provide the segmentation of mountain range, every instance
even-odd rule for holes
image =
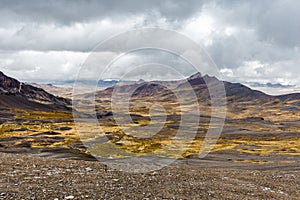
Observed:
[[[163,81],[151,81],[147,82],[142,80],[138,81],[134,81],[118,82],[118,91],[126,93],[134,88],[135,90],[132,96],[135,97],[158,96],[167,100],[173,94],[172,89],[182,93],[188,97],[190,90],[186,89],[191,86],[195,92],[199,100],[205,100],[209,99],[209,92],[207,85],[213,86],[221,83],[223,84],[226,92],[227,101],[234,103],[235,102],[251,101],[260,102],[265,102],[279,100],[279,101],[296,100],[300,100],[300,94],[296,93],[276,96],[269,95],[257,90],[253,90],[245,85],[238,83],[233,83],[225,81],[222,81],[214,77],[206,75],[202,76],[200,73],[196,73],[185,80]],[[49,84],[45,85],[23,83],[0,72],[0,107],[5,108],[27,109],[40,110],[70,110],[68,108],[71,104],[71,100],[67,98],[59,97],[52,94],[48,91],[55,91],[55,93],[59,93],[59,88]],[[105,96],[110,97],[115,87],[114,85],[103,90],[97,92],[96,96],[105,97]],[[84,95],[87,96],[91,95],[91,92]],[[65,90],[62,87],[61,90]]]
[[[205,100],[209,98],[209,91],[207,85],[211,88],[217,87],[217,85],[223,84],[226,94],[227,100],[230,102],[257,101],[264,102],[279,100],[281,101],[292,100],[300,100],[300,93],[295,93],[289,94],[272,96],[258,90],[254,90],[240,83],[233,83],[225,81],[220,80],[215,77],[207,75],[202,76],[199,72],[187,78],[187,80],[165,81],[151,81],[147,82],[143,81],[121,82],[118,83],[118,91],[126,93],[132,90],[132,89],[136,89],[132,95],[132,96],[136,97],[157,96],[163,96],[166,98],[173,93],[172,90],[177,92],[186,93],[191,91],[186,88],[192,87],[199,100]],[[115,86],[113,86],[97,93],[98,96],[110,96],[114,90]],[[190,94],[186,94],[187,96]]]

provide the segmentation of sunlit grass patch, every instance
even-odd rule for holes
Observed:
[[[92,155],[100,157],[111,158],[118,158],[127,157],[133,155],[132,153],[125,151],[124,150],[119,148],[115,145],[111,143],[107,143],[99,144],[95,143],[97,144],[92,145],[90,149],[89,150]]]
[[[275,162],[273,161],[259,160],[249,160],[240,159],[236,160],[233,160],[233,162],[242,163],[247,163],[261,165],[266,164],[270,164]]]
[[[229,150],[234,149],[237,145],[238,144],[231,143],[227,143],[217,142],[219,143],[215,144],[212,150],[212,152],[215,152],[225,150]]]
[[[236,150],[239,152],[242,153],[254,154],[258,154],[262,156],[267,156],[272,153],[277,154],[281,154],[295,156],[299,156],[300,154],[300,138],[289,138],[287,139],[275,139],[266,141],[262,140],[232,140],[231,142],[238,144],[242,144],[244,146],[241,148]]]
[[[23,119],[40,120],[49,120],[66,119],[72,119],[73,117],[72,113],[60,112],[50,112],[38,111],[20,110],[12,110],[12,113],[14,113],[16,119]]]

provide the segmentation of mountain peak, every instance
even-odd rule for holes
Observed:
[[[194,74],[189,77],[188,80],[197,79],[198,78],[202,78],[202,74],[199,72],[198,72]]]

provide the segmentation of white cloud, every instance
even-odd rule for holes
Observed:
[[[225,79],[229,79],[231,81],[236,81],[244,83],[247,82],[269,83],[279,83],[285,85],[300,85],[300,81],[298,78],[298,74],[300,73],[300,69],[293,66],[297,63],[300,64],[300,60],[294,61],[295,60],[289,61],[284,61],[276,62],[271,64],[267,63],[262,63],[256,60],[257,61],[245,61],[240,67],[229,69],[231,68],[224,68],[220,70],[221,73]]]
[[[205,13],[201,13],[200,15],[192,18],[186,21],[186,22],[182,28],[182,32],[199,42],[200,42],[206,46],[210,45],[212,42],[212,37],[211,37],[216,31],[216,27],[214,19],[212,17]]]
[[[19,51],[8,55],[6,54],[0,54],[0,70],[3,71],[9,75],[17,78],[24,81],[36,80],[42,82],[46,81],[61,80],[70,80],[74,79],[79,68],[81,64],[85,59],[87,57],[87,53],[78,52],[62,51],[51,51],[47,52],[31,51]]]

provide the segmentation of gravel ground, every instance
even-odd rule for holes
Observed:
[[[230,169],[211,168],[195,166],[170,166],[158,171],[151,172],[144,174],[135,174],[122,172],[111,169],[98,162],[44,158],[22,155],[0,153],[1,160],[0,167],[1,180],[0,181],[0,199],[43,199],[47,200],[68,199],[299,199],[300,193],[300,186],[299,171],[264,170],[265,171],[252,170]]]

